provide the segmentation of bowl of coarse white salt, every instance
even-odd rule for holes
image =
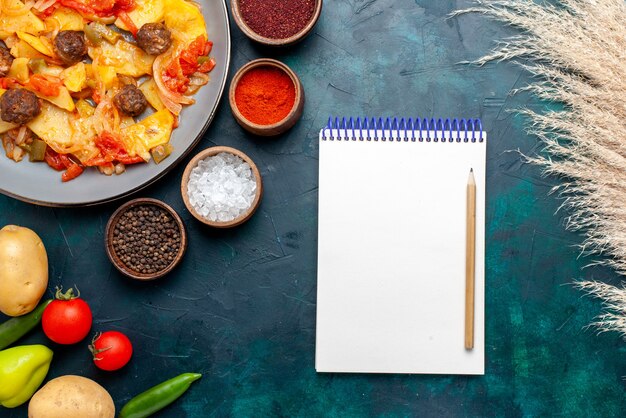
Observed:
[[[186,207],[195,218],[207,225],[218,228],[228,228],[240,225],[249,219],[254,213],[259,205],[262,194],[262,182],[259,170],[256,165],[246,154],[234,148],[223,146],[219,146],[206,149],[197,154],[188,164],[183,174],[181,185],[181,193]]]

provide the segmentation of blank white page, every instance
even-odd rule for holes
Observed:
[[[409,373],[450,374],[484,374],[484,247],[486,142],[441,142],[324,140],[320,133],[318,265],[316,352],[316,371],[321,372]],[[466,230],[466,188],[471,167],[474,171],[477,187],[475,298],[475,341],[473,350],[464,349]]]

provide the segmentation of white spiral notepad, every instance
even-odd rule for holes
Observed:
[[[486,135],[479,120],[334,119],[320,132],[318,266],[316,345],[316,371],[321,372],[463,374],[484,374],[484,250]],[[466,235],[466,189],[470,168],[474,171],[477,186],[476,197],[475,323],[473,351],[464,348]]]

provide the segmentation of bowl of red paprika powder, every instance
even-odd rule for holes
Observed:
[[[250,62],[243,66],[235,75],[231,83],[229,94],[230,105],[234,117],[243,128],[252,133],[261,136],[273,136],[278,135],[293,127],[302,115],[304,103],[304,91],[297,75],[285,64],[277,60],[262,58]]]
[[[310,33],[321,15],[323,0],[231,0],[232,15],[237,25],[244,34],[251,39],[262,44],[272,46],[284,46],[297,43]]]

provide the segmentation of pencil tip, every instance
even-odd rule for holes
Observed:
[[[473,168],[472,169],[471,167],[470,172],[473,173]]]

